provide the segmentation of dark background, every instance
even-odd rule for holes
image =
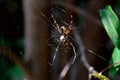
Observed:
[[[5,47],[11,51],[16,55],[22,59],[24,59],[24,41],[25,39],[24,34],[25,32],[24,27],[25,29],[24,22],[24,18],[23,5],[23,1],[21,0],[0,0],[0,46]],[[73,13],[74,19],[74,25],[78,26],[78,25],[83,27],[81,29],[81,27],[79,28],[81,32],[80,32],[82,35],[83,41],[87,49],[90,49],[98,54],[102,56],[109,61],[111,56],[111,52],[113,47],[111,42],[110,41],[103,28],[91,22],[87,19],[81,16],[79,16],[75,13]],[[99,12],[98,14],[99,9],[103,8],[110,3],[118,16],[119,18],[120,13],[120,9],[119,11],[120,5],[120,1],[118,0],[113,0],[115,1],[109,0],[108,1],[108,2],[105,0],[97,1],[99,0],[70,0],[72,1],[67,0],[64,2],[70,2],[77,7],[79,7],[83,9],[89,13],[87,14],[93,15],[93,16],[98,18],[99,20]],[[0,80],[16,80],[16,77],[13,75],[17,73],[20,75],[20,77],[17,77],[21,79],[22,74],[23,76],[22,72],[19,74],[19,70],[21,71],[18,67],[13,67],[16,66],[13,60],[8,59],[8,55],[3,55],[3,53],[1,53],[0,56]],[[93,65],[97,71],[100,71],[105,68],[108,64],[108,62],[106,62],[95,55],[88,52],[86,52],[87,54],[87,58],[91,65]],[[80,80],[80,77],[79,78],[80,73],[76,73],[76,78],[73,80]],[[85,75],[81,80],[86,80]],[[27,65],[29,65],[30,61],[29,60]],[[79,71],[82,69],[78,69],[76,69]],[[77,62],[75,65],[79,62],[77,61],[75,62]],[[100,3],[102,4],[104,5],[100,5]],[[95,60],[96,62],[93,61]],[[82,68],[84,69],[83,66]],[[76,67],[78,68],[78,66]],[[13,72],[12,70],[13,68]],[[116,78],[115,80],[117,80]],[[98,28],[99,27],[101,28]]]

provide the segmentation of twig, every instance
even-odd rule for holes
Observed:
[[[120,65],[120,61],[115,63],[114,63],[110,65],[101,71],[100,73],[102,73],[109,69],[118,64],[120,67],[119,63]]]
[[[87,69],[89,73],[89,80],[91,78],[91,74],[96,72],[98,71],[95,71],[93,67],[89,64],[86,58],[85,52],[85,48],[83,44],[82,40],[78,33],[78,31],[73,29],[73,34],[75,38],[75,40],[78,45],[78,53],[79,51],[78,55],[80,55],[80,59],[83,63],[84,65]]]

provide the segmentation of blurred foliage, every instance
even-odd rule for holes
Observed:
[[[23,72],[19,67],[20,66],[14,65],[12,68],[10,73],[9,73],[12,80],[23,80],[23,75],[24,77]]]
[[[19,80],[17,79],[12,79],[18,77],[20,80],[19,76],[20,78],[22,76],[22,72],[20,71],[19,67],[16,66],[15,63],[11,62],[10,58],[9,60],[7,56],[8,55],[3,55],[3,53],[0,53],[0,66],[1,64],[0,69],[0,80]],[[21,41],[24,41],[20,39],[18,40],[12,41],[6,40],[2,37],[0,37],[0,45],[4,47],[8,47],[7,48],[17,54],[13,54],[16,55],[19,57],[23,58],[24,54],[23,53],[24,51],[23,46],[23,42]],[[19,70],[20,72],[18,75]]]
[[[4,56],[0,54],[0,80],[10,80],[10,75],[8,74],[11,69],[12,65],[10,64],[8,59]]]
[[[23,40],[24,42],[23,29],[23,13],[22,4],[22,0],[0,0],[0,46],[2,46],[10,50],[14,53],[16,53],[13,55],[17,55],[19,57],[23,58],[24,56],[24,45]],[[11,62],[10,58],[9,60],[7,56],[8,55],[3,55],[3,53],[0,53],[0,80],[22,80],[23,74],[19,67],[14,64],[16,63]]]

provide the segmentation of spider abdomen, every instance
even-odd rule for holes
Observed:
[[[60,38],[60,42],[64,41],[65,37],[65,35],[61,35]]]

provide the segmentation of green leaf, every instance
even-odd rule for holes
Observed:
[[[120,25],[119,20],[116,15],[113,11],[111,7],[109,6],[108,6],[104,9],[100,10],[100,16],[102,20],[102,22],[106,31],[108,35],[112,41],[114,45],[120,49]]]
[[[120,69],[120,64],[119,63],[115,64],[117,62],[120,62],[120,23],[118,18],[112,9],[111,6],[108,6],[104,9],[100,10],[100,16],[102,20],[102,22],[107,33],[110,38],[115,46],[114,50],[112,54],[112,58],[111,59],[110,64],[114,64],[113,66],[109,71],[109,72],[112,78],[113,77],[114,77],[119,69]]]
[[[119,49],[115,47],[113,51],[112,57],[110,63],[111,64],[118,62],[120,62],[120,50]],[[111,77],[114,77],[119,69],[120,69],[120,64],[115,64],[114,67],[112,67],[109,71]]]

